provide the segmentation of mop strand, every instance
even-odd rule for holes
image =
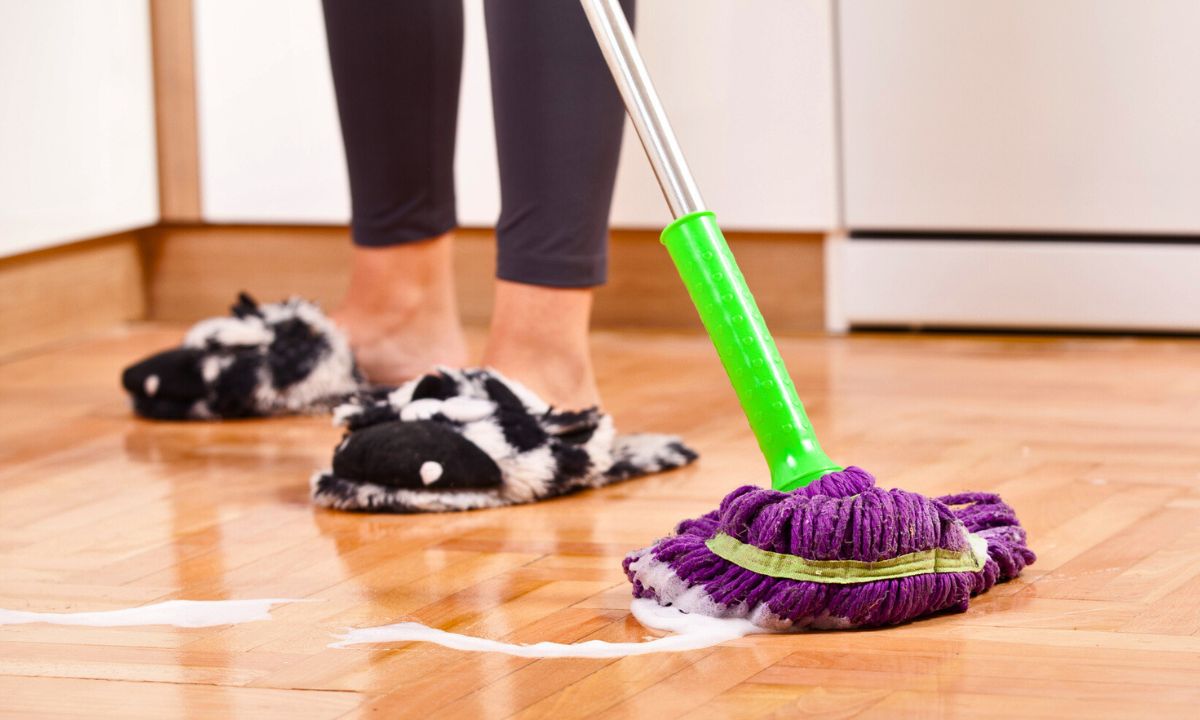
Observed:
[[[728,494],[717,511],[680,523],[675,534],[625,557],[624,566],[635,596],[707,616],[744,618],[764,629],[841,629],[893,625],[941,611],[966,611],[971,597],[1015,576],[1036,559],[1011,508],[993,494],[968,493],[932,499],[902,490],[881,490],[868,472],[853,467],[827,475],[806,487],[785,493],[746,485]]]

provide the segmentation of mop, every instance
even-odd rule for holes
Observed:
[[[717,510],[679,524],[674,534],[625,557],[624,566],[635,596],[707,616],[745,618],[766,629],[837,629],[894,625],[939,611],[966,611],[970,598],[1016,576],[1035,559],[1013,510],[994,494],[969,493],[932,498],[898,489],[882,490],[865,470],[837,465],[822,449],[766,325],[712,214],[705,207],[616,0],[582,0],[583,7],[675,219],[661,236],[716,349],[770,469],[772,488],[740,487],[725,497]]]

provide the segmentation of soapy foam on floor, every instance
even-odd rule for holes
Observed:
[[[273,605],[305,601],[293,599],[272,598],[268,599],[227,600],[174,600],[137,607],[105,611],[83,612],[35,612],[0,609],[0,625],[39,623],[100,627],[116,627],[158,625],[169,625],[189,628],[236,624],[271,619],[270,611]]]
[[[412,622],[349,630],[330,646],[340,648],[366,643],[429,642],[453,649],[474,652],[496,652],[526,658],[612,658],[666,652],[680,652],[705,648],[764,630],[742,618],[723,619],[686,613],[672,607],[664,607],[649,599],[634,599],[631,605],[631,613],[643,627],[675,634],[640,642],[610,642],[594,640],[570,644],[546,641],[525,645],[454,633]],[[188,628],[220,626],[271,619],[270,611],[274,605],[308,601],[297,599],[270,598],[238,600],[174,600],[137,607],[103,611],[77,612],[40,612],[0,609],[0,625],[43,623],[74,626],[119,627],[164,625]]]
[[[736,618],[723,619],[685,613],[671,607],[664,607],[649,599],[634,599],[630,607],[633,615],[644,627],[676,633],[669,636],[636,643],[593,640],[571,644],[544,642],[525,645],[454,633],[412,622],[348,630],[332,647],[343,648],[354,644],[401,642],[429,642],[453,649],[476,652],[495,652],[527,658],[609,658],[665,652],[679,652],[705,648],[763,630],[744,619]]]

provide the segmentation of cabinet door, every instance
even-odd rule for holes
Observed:
[[[839,0],[839,18],[843,102],[846,224],[852,229],[1147,233],[1199,233],[1200,225],[1200,4],[1190,0],[1012,0],[986,3],[955,0]]]
[[[152,224],[158,219],[152,77],[147,3],[143,0],[111,0],[102,3],[65,0],[39,0],[35,2],[10,1],[0,4],[0,256],[13,254]]]
[[[336,108],[326,49],[320,0],[254,0],[246,3],[223,0],[193,0],[202,211],[205,221],[218,222],[345,223],[350,207]]]
[[[728,228],[821,229],[835,224],[831,0],[646,0],[639,4],[638,35],[653,75],[708,201]],[[250,3],[196,0],[197,52],[204,217],[213,222],[345,222],[350,214],[344,166],[319,4],[316,0],[256,0]],[[466,0],[466,43],[456,166],[460,221],[466,225],[492,226],[500,208],[481,0]],[[669,218],[633,130],[628,127],[613,212],[615,226],[660,228]]]

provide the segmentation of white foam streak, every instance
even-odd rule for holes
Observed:
[[[632,615],[645,627],[677,634],[636,643],[613,643],[597,640],[571,644],[545,642],[523,645],[449,632],[414,622],[407,622],[382,626],[352,629],[340,637],[340,641],[329,646],[341,648],[356,644],[400,642],[428,642],[457,650],[475,652],[494,652],[529,658],[612,658],[666,652],[679,652],[706,648],[756,632],[764,632],[747,620],[738,618],[716,618],[684,613],[674,608],[664,607],[649,599],[634,599],[631,605]]]
[[[74,626],[115,627],[165,625],[190,628],[237,624],[271,619],[270,611],[273,605],[305,601],[301,600],[272,598],[268,599],[225,600],[174,600],[137,607],[106,611],[54,613],[0,609],[0,625],[43,623]]]

